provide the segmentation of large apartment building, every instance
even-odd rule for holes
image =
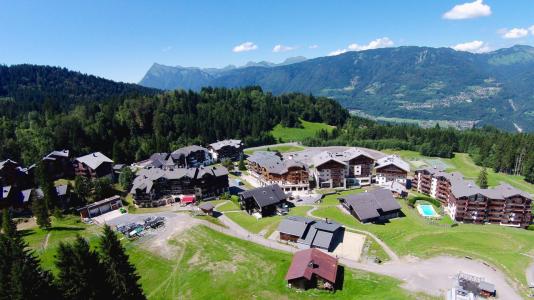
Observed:
[[[228,170],[221,166],[201,166],[194,168],[184,168],[164,169],[158,168],[142,169],[138,171],[137,176],[134,180],[132,188],[130,192],[133,196],[135,204],[142,207],[151,207],[164,205],[174,201],[174,197],[182,195],[195,195],[201,198],[208,199],[219,195],[227,191],[229,186],[228,179]]]
[[[380,185],[384,185],[390,182],[398,182],[404,184],[406,183],[407,176],[410,171],[410,167],[408,163],[402,160],[399,156],[394,155],[390,155],[381,158],[376,161],[375,167],[375,171],[376,175],[375,177],[376,183]]]
[[[429,169],[416,170],[413,183],[413,188],[420,192],[431,196],[440,200],[443,206],[447,208],[448,213],[452,219],[460,222],[481,224],[486,223],[498,224],[506,226],[521,227],[527,227],[530,223],[532,219],[531,206],[532,200],[532,196],[507,184],[501,184],[495,187],[486,189],[482,189],[476,185],[473,181],[464,179],[460,173],[449,173],[437,168],[427,168]]]
[[[351,148],[344,151],[337,152],[331,151],[325,151],[321,152],[312,158],[312,163],[314,167],[313,175],[318,188],[336,188],[341,187],[345,188],[356,185],[367,185],[371,184],[373,172],[373,168],[375,163],[375,155],[358,148]]]
[[[277,184],[286,192],[305,191],[309,191],[309,174],[307,165],[294,159],[284,159],[275,152],[262,151],[258,151],[247,158],[249,173],[260,182],[262,186]]]

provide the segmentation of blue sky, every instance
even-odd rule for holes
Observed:
[[[207,1],[115,1],[103,0],[81,1],[52,1],[0,0],[0,64],[34,63],[59,66],[120,81],[138,82],[153,62],[171,65],[210,67],[221,67],[229,64],[242,65],[249,61],[267,60],[279,63],[288,57],[303,55],[310,58],[348,51],[388,46],[414,45],[440,47],[453,47],[474,52],[483,52],[518,44],[534,45],[534,4],[532,0],[497,1],[485,0],[432,0],[306,1],[213,0]]]

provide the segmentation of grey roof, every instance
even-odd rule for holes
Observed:
[[[208,149],[205,148],[197,145],[191,145],[189,146],[183,147],[176,150],[171,153],[171,156],[176,159],[183,155],[184,156],[189,156],[192,152],[203,151],[207,154],[205,155],[209,155]]]
[[[531,199],[531,195],[506,183],[502,183],[494,188],[482,189],[476,185],[474,181],[465,179],[461,173],[455,172],[449,173],[439,168],[424,168],[417,171],[426,171],[434,177],[439,178],[439,177],[447,179],[451,184],[451,190],[454,196],[458,198],[461,197],[468,197],[473,195],[480,194],[491,199],[503,199],[518,195]]]
[[[108,203],[113,202],[117,200],[120,200],[120,196],[119,195],[115,195],[115,196],[110,197],[90,204],[76,210],[80,211],[85,209],[89,209],[91,208],[100,206]]]
[[[57,150],[53,151],[44,157],[43,160],[55,160],[57,156],[58,157],[62,157],[67,158],[69,157],[69,150],[63,149],[65,150]]]
[[[2,195],[1,193],[2,197],[1,199],[5,199],[8,198],[9,194],[11,190],[11,186],[3,186],[5,187],[1,187]]]
[[[220,141],[210,144],[209,146],[213,149],[217,151],[226,146],[230,146],[235,148],[239,148],[243,146],[243,144],[241,140],[233,139],[230,139],[226,140]]]
[[[205,202],[199,205],[200,210],[201,209],[206,210],[210,210],[214,209],[214,205],[212,203],[208,202]]]
[[[289,216],[280,223],[277,231],[299,237],[298,242],[312,247],[318,247],[326,249],[329,249],[335,234],[337,230],[341,228],[341,224],[332,221],[316,220],[304,217],[296,216]]]
[[[495,292],[495,285],[491,283],[485,281],[481,281],[479,284],[479,289],[490,292]]]
[[[269,173],[278,174],[284,174],[288,172],[289,168],[296,167],[301,168],[307,170],[307,166],[303,163],[294,159],[283,159],[274,152],[266,151],[257,151],[246,159],[250,162],[253,162],[257,164],[266,169]]]
[[[253,198],[256,203],[257,203],[259,207],[264,207],[269,205],[276,204],[287,198],[287,196],[280,187],[276,184],[267,186],[253,189],[249,190],[239,193],[243,198]]]
[[[138,171],[137,175],[132,184],[131,193],[135,193],[137,189],[143,190],[147,193],[149,193],[153,187],[154,181],[161,179],[174,180],[186,177],[193,179],[200,178],[207,175],[212,175],[218,177],[228,175],[228,170],[221,166],[208,166],[206,167],[202,166],[197,168],[178,168],[166,170],[156,168],[146,169],[142,169]]]
[[[19,164],[16,162],[10,159],[6,159],[8,160],[1,161],[0,164],[0,171],[7,163],[11,163],[14,164],[18,166]]]
[[[63,196],[67,194],[68,189],[68,185],[60,185],[56,187],[56,191],[58,196]]]
[[[410,172],[410,168],[409,164],[396,155],[390,155],[381,158],[377,160],[375,168],[378,169],[386,166],[393,165],[407,172]]]
[[[302,237],[309,225],[314,223],[315,220],[308,218],[297,216],[289,216],[281,221],[278,227],[278,231],[281,232],[292,235]]]
[[[360,220],[372,219],[380,216],[378,210],[380,209],[385,212],[401,209],[400,205],[394,198],[390,190],[384,189],[379,189],[357,194],[352,194],[338,198],[345,201],[354,211],[358,216]]]
[[[126,165],[124,164],[115,164],[113,167],[114,170],[119,171],[126,167]]]
[[[96,152],[80,157],[76,158],[76,160],[88,166],[92,169],[96,169],[102,164],[107,162],[108,163],[113,163],[113,160],[112,160],[100,152]]]
[[[342,165],[347,165],[347,164],[344,160],[343,156],[335,152],[323,151],[317,155],[312,158],[312,162],[315,167],[321,166],[323,164],[332,161],[336,162]]]

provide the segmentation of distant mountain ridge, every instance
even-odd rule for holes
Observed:
[[[202,87],[209,85],[211,81],[232,71],[245,68],[256,67],[261,67],[268,68],[287,65],[302,62],[307,59],[302,56],[288,58],[281,63],[278,64],[266,61],[254,62],[247,62],[243,67],[238,67],[231,65],[221,68],[200,68],[196,67],[168,66],[154,63],[139,83],[142,86],[168,90],[177,89],[175,88],[198,90]]]
[[[228,69],[215,74],[199,69],[167,69],[157,72],[160,65],[153,66],[139,84],[146,86],[167,89],[183,88],[197,90],[204,86],[237,87],[259,84],[264,90],[277,94],[289,92],[302,92],[335,98],[347,108],[361,111],[368,114],[388,117],[433,120],[465,120],[475,122],[479,125],[490,124],[508,130],[534,131],[534,64],[534,47],[519,45],[481,54],[457,51],[450,48],[440,48],[405,46],[344,53],[340,55],[316,58],[289,64],[272,66],[256,65]]]

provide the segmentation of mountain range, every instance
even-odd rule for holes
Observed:
[[[211,69],[172,67],[154,64],[141,81],[140,85],[162,89],[190,89],[197,90],[204,86],[236,87],[257,85],[272,93],[301,92],[334,98],[349,109],[366,115],[406,119],[470,122],[479,126],[488,124],[512,131],[534,131],[534,47],[520,45],[485,53],[476,54],[445,48],[437,48],[408,46],[348,52],[343,54],[312,59],[298,59],[278,64],[264,62],[248,64],[242,67],[229,66],[221,69]]]

